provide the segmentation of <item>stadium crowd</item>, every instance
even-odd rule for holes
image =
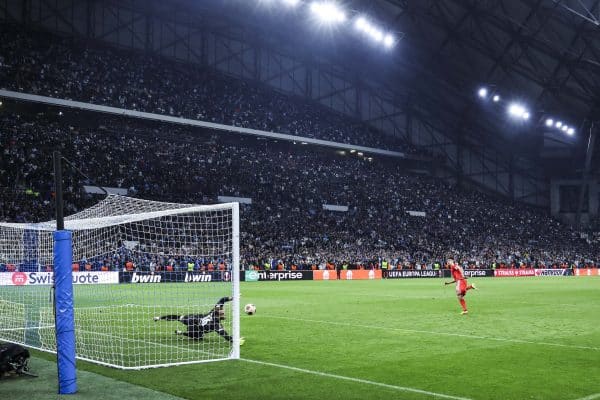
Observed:
[[[393,137],[381,134],[365,124],[348,116],[339,115],[324,107],[308,103],[286,95],[190,64],[183,64],[140,53],[132,57],[131,52],[97,45],[92,47],[72,39],[62,39],[51,34],[27,31],[6,23],[0,30],[3,39],[0,43],[0,87],[5,89],[97,104],[262,130],[411,153],[428,154]]]
[[[244,268],[263,267],[267,264],[272,268],[325,268],[346,263],[352,268],[375,268],[384,260],[398,268],[433,268],[451,254],[458,256],[461,262],[477,268],[528,265],[532,266],[595,265],[600,261],[600,246],[581,238],[579,233],[551,218],[547,212],[478,192],[456,187],[431,176],[411,174],[398,162],[376,158],[370,161],[366,158],[318,148],[230,135],[213,135],[190,128],[113,116],[75,114],[58,117],[55,110],[35,114],[6,111],[0,113],[0,143],[3,149],[0,165],[0,187],[10,189],[0,191],[0,221],[34,222],[52,219],[52,150],[59,149],[71,163],[100,185],[126,188],[131,195],[141,198],[186,203],[214,203],[219,195],[252,198],[252,204],[241,206],[241,263]],[[98,201],[98,197],[82,193],[82,184],[93,184],[68,168],[65,173],[67,209],[65,213],[70,214]],[[324,210],[323,204],[348,205],[348,212]],[[127,261],[124,257],[113,261],[111,268],[122,268]],[[423,212],[424,216],[410,215],[409,211]]]
[[[130,194],[141,198],[187,203],[214,203],[220,195],[252,198],[252,205],[241,206],[242,266],[320,268],[346,263],[353,267],[373,268],[385,260],[392,266],[406,268],[432,268],[451,254],[460,255],[460,261],[475,267],[532,265],[582,265],[600,262],[600,247],[552,218],[546,212],[452,185],[430,176],[408,174],[404,165],[389,160],[365,158],[312,147],[233,136],[231,140],[195,129],[153,122],[87,114],[56,116],[56,110],[47,109],[40,113],[0,111],[0,189],[0,221],[31,222],[52,219],[51,151],[58,149],[78,168],[101,185],[126,188]],[[0,87],[11,90],[239,126],[418,154],[416,148],[320,106],[196,66],[139,53],[132,57],[131,52],[20,29],[7,23],[0,27]],[[83,193],[81,186],[93,183],[67,171],[65,188],[67,193],[66,214],[74,213],[96,202],[99,198]],[[323,204],[348,206],[348,212],[323,210]],[[112,267],[122,266],[127,260],[119,258]]]

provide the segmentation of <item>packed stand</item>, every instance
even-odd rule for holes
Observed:
[[[86,114],[58,117],[55,112],[22,115],[6,112],[0,114],[0,141],[3,151],[0,168],[0,186],[21,193],[13,198],[3,190],[1,220],[31,222],[53,219],[52,150],[59,148],[67,159],[100,185],[126,188],[133,197],[187,203],[214,203],[219,195],[252,198],[252,205],[243,205],[241,211],[241,263],[244,268],[282,265],[286,268],[324,268],[328,265],[349,263],[351,268],[373,268],[383,260],[402,268],[432,268],[450,255],[458,255],[461,262],[480,268],[511,266],[597,265],[600,258],[600,247],[581,238],[579,234],[550,217],[547,212],[473,191],[454,187],[441,180],[427,176],[410,175],[395,161],[344,156],[333,151],[237,136],[212,135],[198,130],[153,122]],[[71,171],[65,171],[67,215],[99,201],[99,197],[84,194],[80,187],[85,184],[94,184]],[[348,205],[348,212],[325,211],[322,204]],[[408,211],[426,212],[424,217],[408,215]],[[126,260],[120,259],[110,267],[120,267]]]
[[[193,119],[235,126],[391,150],[414,154],[428,155],[392,137],[378,132],[357,120],[336,113],[322,106],[279,93],[263,86],[255,85],[191,64],[184,64],[144,54],[98,46],[90,47],[74,39],[66,40],[45,32],[22,31],[19,27],[7,24],[0,28],[0,87],[10,90],[166,115]]]

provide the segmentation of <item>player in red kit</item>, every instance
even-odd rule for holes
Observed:
[[[447,265],[450,269],[452,276],[454,280],[450,282],[445,282],[445,285],[456,283],[456,292],[458,300],[463,310],[462,313],[463,315],[468,313],[466,303],[464,297],[467,291],[471,289],[477,289],[473,284],[467,284],[467,279],[465,278],[463,268],[459,265],[455,263],[453,259],[447,259]]]

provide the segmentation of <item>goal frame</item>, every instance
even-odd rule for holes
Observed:
[[[116,215],[96,218],[92,216],[81,219],[76,215],[65,218],[65,230],[54,230],[51,222],[36,224],[23,224],[1,223],[0,226],[7,228],[32,229],[48,234],[52,233],[54,238],[53,255],[54,263],[55,299],[62,299],[62,306],[56,300],[54,307],[58,317],[59,308],[65,309],[71,307],[71,317],[63,323],[56,320],[54,325],[57,350],[48,349],[41,346],[40,350],[59,355],[60,347],[75,350],[75,320],[72,316],[75,303],[74,292],[72,285],[73,277],[72,267],[73,245],[73,237],[72,232],[86,230],[82,221],[91,223],[90,230],[99,224],[116,225],[149,219],[167,213],[170,217],[178,214],[197,213],[225,210],[230,210],[231,222],[225,225],[230,227],[231,248],[229,249],[231,256],[228,260],[231,279],[230,288],[233,299],[228,305],[231,309],[230,320],[231,336],[233,340],[230,346],[228,357],[187,361],[170,362],[136,366],[117,365],[75,354],[74,358],[116,368],[133,370],[218,361],[240,358],[240,290],[239,253],[240,239],[239,216],[239,203],[224,203],[212,205],[197,205],[153,202],[153,203],[167,205],[171,204],[175,207],[162,211],[141,212],[128,215]],[[73,339],[58,339],[59,331],[73,333]],[[123,198],[138,201],[144,201],[123,196],[109,195],[113,198]],[[59,362],[59,381],[62,367]],[[63,243],[59,246],[64,250],[57,249],[57,243]],[[68,283],[63,287],[58,282]],[[74,360],[65,364],[74,364]]]

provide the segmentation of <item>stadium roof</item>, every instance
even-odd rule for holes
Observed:
[[[342,65],[398,103],[411,104],[412,110],[451,140],[470,147],[491,149],[517,154],[547,168],[550,176],[556,160],[543,154],[546,141],[556,139],[547,134],[543,121],[549,116],[569,123],[577,133],[574,137],[565,139],[560,172],[564,172],[566,162],[573,173],[582,168],[589,132],[589,122],[600,119],[600,0],[442,0],[347,0],[338,2],[354,14],[363,13],[397,33],[401,39],[393,50],[384,54],[377,49],[369,50],[368,44],[360,45],[351,37],[336,36],[335,44],[325,52],[319,52],[315,37],[299,35],[291,19],[279,21],[284,28],[273,34],[273,26],[277,26],[277,17],[269,18],[260,10],[253,16],[245,13],[242,20],[254,25],[254,29],[270,30],[269,41],[292,49],[297,54],[311,50],[310,58],[327,57],[329,63]],[[499,93],[503,100],[517,99],[530,110],[531,117],[527,124],[516,125],[507,118],[505,108],[485,106],[476,96],[479,86],[486,86]],[[227,0],[228,4],[240,5],[234,0]],[[298,46],[303,40],[310,43],[306,46]],[[264,25],[265,18],[273,21]]]
[[[147,49],[170,50],[175,42],[189,47],[190,36],[207,38],[203,30],[253,44],[258,54],[262,48],[277,50],[288,57],[289,66],[277,59],[280,78],[297,68],[296,58],[310,68],[315,65],[328,72],[333,71],[345,79],[339,88],[331,88],[330,96],[345,92],[345,80],[355,80],[355,87],[366,88],[392,107],[382,111],[388,115],[373,116],[371,120],[387,119],[391,124],[396,124],[395,116],[408,112],[428,128],[443,136],[435,145],[450,155],[445,146],[468,149],[481,158],[482,169],[488,161],[496,164],[495,171],[506,170],[506,165],[498,166],[498,161],[514,155],[529,161],[516,168],[527,173],[528,165],[544,165],[548,172],[555,164],[574,173],[583,167],[590,121],[600,119],[600,0],[336,0],[349,14],[364,13],[396,33],[399,41],[393,49],[386,51],[359,40],[347,30],[327,35],[309,27],[305,18],[274,0],[130,0],[125,2],[109,0],[103,2],[91,2],[79,11],[74,1],[71,10],[55,10],[57,26],[65,23],[66,19],[87,12],[83,32],[93,32],[96,38],[119,36],[119,32],[126,29],[131,32],[131,42],[142,43]],[[532,114],[528,122],[519,125],[508,119],[504,108],[484,103],[477,96],[477,88],[484,85],[500,94],[503,100],[518,99]],[[570,140],[558,132],[548,132],[543,123],[548,115],[566,123],[577,131]],[[246,44],[231,45],[223,40],[229,59],[243,63]],[[162,25],[153,30],[152,20],[165,19],[165,28],[174,37],[154,44],[153,39],[162,33]],[[92,23],[114,8],[124,9],[124,13],[116,13],[116,23]],[[546,143],[560,141],[555,158],[544,154]],[[176,24],[187,24],[194,27],[181,34],[177,33]],[[313,84],[307,80],[296,84],[301,90]],[[90,13],[97,6],[107,7],[108,12]],[[241,75],[252,78],[253,66],[243,65],[250,70]],[[217,58],[215,47],[207,46],[202,53],[214,52]],[[491,152],[501,154],[495,161],[487,156]],[[600,171],[600,157],[596,156],[595,168]],[[597,140],[595,154],[600,152],[600,140]],[[314,0],[301,0],[305,7]],[[313,96],[313,100],[320,101],[323,96]],[[555,163],[556,157],[561,157],[561,164]],[[395,132],[409,129],[401,126]],[[146,25],[140,22],[146,16]]]
[[[569,121],[578,130],[580,150],[584,149],[588,139],[589,122],[600,119],[600,0],[511,0],[479,1],[454,0],[434,1],[377,0],[373,1],[354,1],[355,7],[370,7],[369,12],[374,13],[406,34],[395,56],[421,72],[411,79],[413,89],[422,95],[430,91],[443,101],[438,110],[446,110],[445,116],[439,116],[443,123],[457,130],[477,118],[479,130],[486,130],[487,114],[482,119],[474,95],[479,85],[492,86],[505,96],[521,99],[532,111],[532,123],[539,125],[549,115]],[[492,135],[498,131],[491,124]]]
[[[494,84],[528,97],[532,106],[550,112],[560,112],[580,118],[589,118],[597,114],[600,103],[600,80],[600,2],[593,0],[582,1],[536,0],[461,1],[457,0],[425,1],[378,0],[373,2],[361,2],[376,7],[379,14],[393,15],[392,19],[397,28],[405,32],[413,53],[414,63],[430,70],[440,77],[448,74],[457,78],[447,82],[459,91],[461,81],[467,83]]]

